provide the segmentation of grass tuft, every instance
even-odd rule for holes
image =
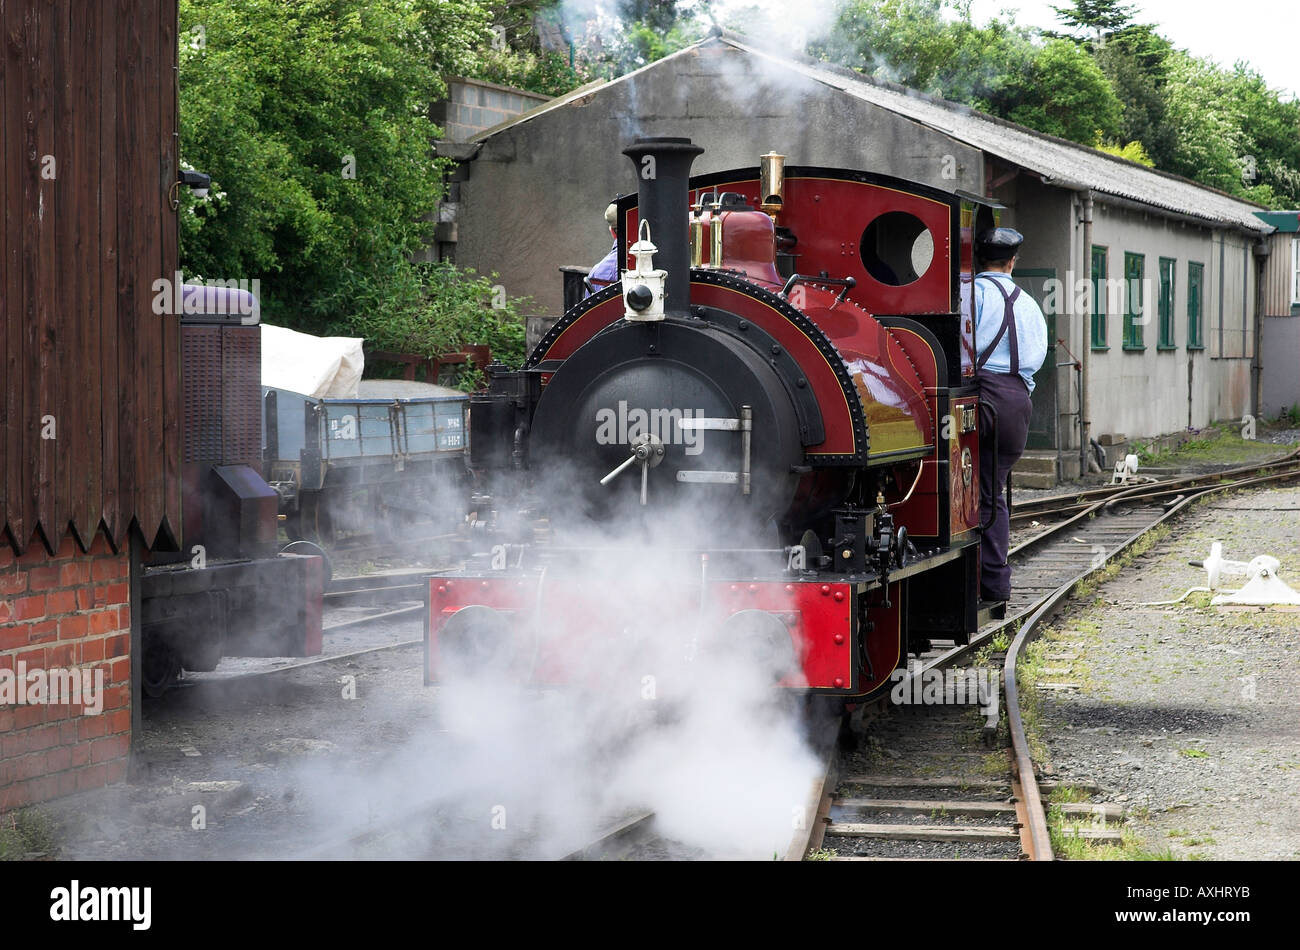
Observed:
[[[34,808],[23,808],[0,815],[0,861],[26,860],[53,855],[57,849],[54,823],[48,815]]]

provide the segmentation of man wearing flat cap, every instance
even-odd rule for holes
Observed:
[[[615,241],[608,254],[590,270],[587,278],[588,296],[620,280],[617,256],[617,205],[612,201],[606,208],[604,216],[610,235]]]
[[[1034,375],[1045,359],[1047,350],[1047,324],[1036,301],[1016,285],[1011,277],[1024,237],[1012,228],[999,227],[979,232],[974,245],[977,268],[972,300],[975,323],[976,382],[981,400],[981,442],[980,461],[981,523],[988,525],[981,540],[981,600],[1007,601],[1011,590],[1011,569],[1006,560],[1009,544],[1009,518],[1004,491],[1009,472],[1024,452],[1029,428]]]

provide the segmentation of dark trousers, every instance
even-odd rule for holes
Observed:
[[[1031,401],[1027,386],[1019,375],[979,372],[976,377],[982,407],[981,414],[980,472],[981,524],[988,524],[991,514],[996,510],[992,524],[984,531],[981,542],[981,590],[986,599],[1007,600],[1011,590],[1011,570],[1007,562],[1009,542],[1009,514],[1006,503],[1005,486],[1009,472],[1024,451],[1031,417]],[[989,408],[997,413],[997,458],[995,467],[991,415]]]

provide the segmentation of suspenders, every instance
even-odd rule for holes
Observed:
[[[1004,316],[1003,321],[995,337],[983,353],[979,355],[976,365],[976,370],[981,370],[1009,329],[1010,365],[1009,375],[1017,375],[1019,371],[1018,348],[1018,338],[1014,313],[1014,304],[1022,290],[1018,287],[1009,295],[1000,282],[992,278],[982,278],[995,286],[1004,298]]]

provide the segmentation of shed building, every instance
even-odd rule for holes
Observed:
[[[1061,477],[1079,472],[1082,417],[1088,439],[1115,442],[1170,433],[1239,417],[1253,409],[1258,245],[1272,227],[1254,214],[1260,207],[1180,178],[854,72],[757,48],[731,34],[710,38],[610,82],[577,90],[476,135],[462,151],[455,258],[483,272],[496,271],[508,293],[532,296],[549,320],[563,309],[559,266],[594,263],[609,250],[601,212],[615,194],[636,189],[623,146],[642,135],[686,135],[706,150],[693,167],[697,175],[757,163],[759,154],[776,149],[793,164],[860,168],[992,197],[1005,206],[999,221],[1028,235],[1016,277],[1044,305],[1053,344],[1035,390],[1030,447],[1044,452]]]

